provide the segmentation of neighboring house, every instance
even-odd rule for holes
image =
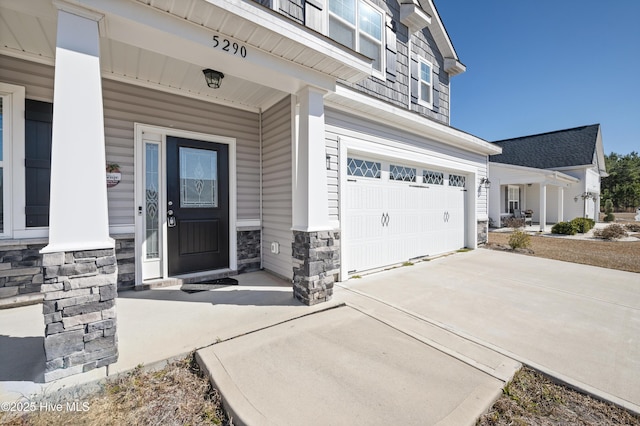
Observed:
[[[539,223],[541,231],[545,224],[554,223],[580,217],[592,218],[597,221],[600,203],[600,178],[607,176],[600,124],[585,126],[494,142],[502,149],[502,154],[490,155],[489,178],[491,182],[489,216],[495,226],[500,227],[504,219],[512,215],[514,210],[533,210],[533,222]]]

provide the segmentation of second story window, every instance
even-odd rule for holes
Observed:
[[[432,80],[432,65],[428,62],[421,58],[420,57],[419,63],[420,67],[419,72],[419,103],[429,107],[433,106],[432,105],[432,89],[433,85]]]
[[[329,36],[340,43],[373,59],[373,68],[380,73],[383,71],[383,13],[363,0],[329,0]]]

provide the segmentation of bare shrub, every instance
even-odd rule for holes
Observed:
[[[630,223],[625,225],[626,230],[630,232],[640,232],[640,223]]]
[[[622,238],[628,235],[623,226],[619,224],[612,224],[602,229],[598,229],[594,231],[594,236],[597,238],[609,240],[614,240]]]
[[[516,229],[525,227],[525,218],[520,218],[510,217],[504,220],[504,226],[507,227]]]

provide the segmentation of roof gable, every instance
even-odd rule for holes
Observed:
[[[493,142],[502,148],[502,154],[489,156],[491,162],[507,164],[544,169],[552,169],[566,167],[592,165],[596,159],[600,130],[600,124],[591,125],[528,136]]]
[[[452,76],[465,72],[466,68],[460,61],[452,42],[440,17],[433,0],[397,0],[401,10],[401,22],[407,26],[410,32],[418,31],[424,28],[428,28],[438,48],[443,56],[445,71]]]

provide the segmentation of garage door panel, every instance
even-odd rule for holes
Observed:
[[[346,249],[345,260],[349,273],[400,263],[413,258],[450,252],[464,247],[466,215],[465,201],[466,193],[461,187],[451,187],[447,185],[426,185],[388,180],[388,176],[384,175],[378,179],[348,179],[346,187],[345,236]]]

